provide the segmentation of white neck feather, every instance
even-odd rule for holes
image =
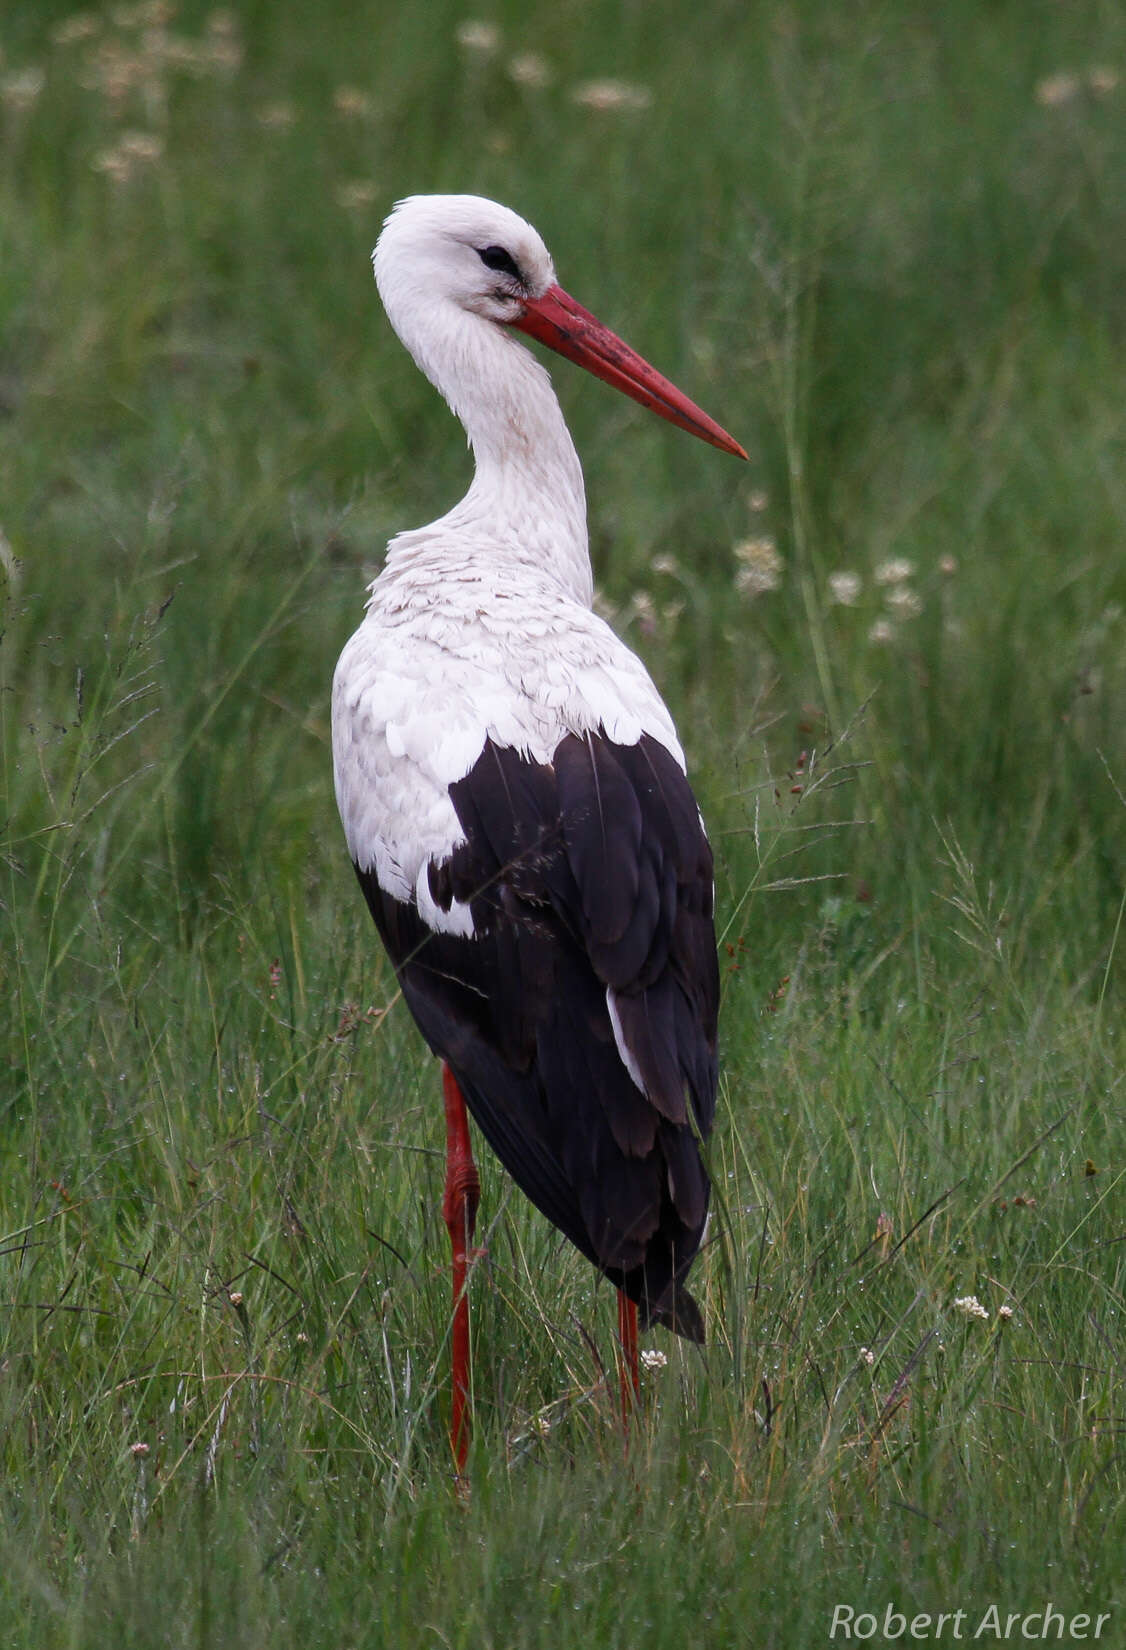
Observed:
[[[426,528],[400,535],[389,548],[388,569],[399,569],[427,556],[456,533],[461,542],[488,543],[487,553],[561,585],[575,599],[589,607],[593,590],[588,548],[584,486],[580,464],[547,372],[507,329],[452,302],[423,307],[400,290],[388,312],[394,328],[416,362],[462,422],[476,460],[476,473],[467,494],[452,510]]]

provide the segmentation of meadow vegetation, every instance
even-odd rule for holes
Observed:
[[[969,1612],[1111,1612],[1101,1643],[1126,1643],[1124,1426],[1126,839],[1126,17],[1112,3],[790,4],[360,4],[124,4],[74,13],[54,0],[10,0],[0,42],[0,1640],[38,1650],[176,1646],[805,1646],[827,1643],[834,1609]],[[389,535],[446,509],[469,476],[461,434],[386,328],[366,264],[382,215],[402,193],[469,189],[516,206],[544,232],[564,283],[745,442],[749,467],[707,450],[559,362],[552,370],[586,467],[599,602],[648,661],[676,716],[715,844],[724,992],[713,1233],[695,1273],[712,1334],[705,1354],[651,1337],[642,1417],[627,1459],[613,1417],[613,1295],[485,1160],[486,1257],[474,1275],[476,1421],[468,1502],[452,1496],[446,1423],[449,1311],[437,1071],[408,1020],[354,884],[332,803],[327,687]]]

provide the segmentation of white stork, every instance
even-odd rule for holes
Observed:
[[[714,1118],[718,976],[713,925],[712,857],[672,720],[642,663],[594,612],[582,472],[547,373],[514,335],[528,333],[703,440],[746,458],[733,439],[559,287],[543,240],[517,213],[482,198],[460,195],[409,197],[389,215],[372,258],[378,289],[394,331],[464,425],[477,465],[464,499],[433,524],[398,534],[334,675],[332,719],[336,793],[348,847],[367,901],[421,1034],[443,1062],[448,1164],[443,1209],[453,1248],[454,1296],[451,1444],[458,1474],[464,1471],[468,1434],[468,1314],[466,1286],[478,1194],[465,1108],[529,1199],[618,1287],[623,1412],[637,1390],[637,1317],[702,1341],[702,1315],[683,1284],[704,1232],[710,1186],[698,1149]]]

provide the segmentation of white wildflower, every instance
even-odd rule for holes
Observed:
[[[648,636],[655,636],[657,628],[657,610],[652,594],[644,589],[639,589],[632,596],[627,611],[627,621],[635,618],[642,633]]]
[[[735,586],[739,593],[750,599],[779,587],[784,564],[773,539],[766,537],[746,539],[734,546],[733,552],[739,565],[735,575]]]
[[[59,23],[52,29],[50,37],[53,44],[63,47],[78,43],[91,37],[98,32],[102,25],[101,18],[93,13],[77,13]]]
[[[153,134],[141,131],[127,131],[119,139],[119,149],[130,161],[145,164],[153,163],[159,159],[163,153],[163,139]]]
[[[958,563],[955,557],[949,554],[945,554],[940,559],[938,565],[939,572],[946,577],[951,577],[958,571]]]
[[[1044,107],[1059,107],[1071,101],[1080,90],[1080,82],[1078,77],[1073,73],[1060,72],[1044,78],[1037,85],[1035,89],[1036,100]]]
[[[861,595],[862,580],[856,572],[841,570],[830,575],[828,581],[829,589],[834,601],[845,606],[854,606]]]
[[[868,1366],[873,1366],[875,1359],[875,1354],[869,1347],[861,1347],[859,1354],[860,1360]]]
[[[917,593],[907,585],[897,585],[888,591],[885,599],[888,607],[897,619],[904,619],[918,616],[922,610],[922,603]]]
[[[133,168],[127,157],[114,147],[95,154],[91,163],[93,169],[103,173],[116,184],[125,184],[132,174]]]
[[[668,1361],[667,1356],[663,1351],[656,1349],[643,1349],[640,1354],[640,1363],[647,1370],[659,1370],[666,1367]]]
[[[962,1297],[955,1298],[952,1303],[954,1309],[969,1317],[987,1320],[989,1316],[989,1312],[974,1294]]]
[[[221,72],[235,72],[240,68],[243,60],[243,47],[235,37],[218,32],[214,32],[206,43],[205,50],[205,62]]]
[[[130,1452],[134,1458],[142,1458],[147,1457],[150,1452],[150,1447],[148,1443],[139,1441],[133,1443],[130,1447]]]
[[[333,102],[336,112],[346,118],[363,118],[371,114],[373,105],[370,96],[360,88],[352,85],[340,85],[333,94]]]
[[[1108,66],[1096,66],[1089,70],[1087,76],[1087,84],[1092,93],[1097,97],[1105,96],[1118,88],[1120,76],[1116,70]]]
[[[654,572],[677,578],[681,577],[682,570],[676,558],[668,554],[661,554],[654,558],[650,565]]]
[[[915,570],[912,562],[904,558],[891,558],[876,567],[874,578],[878,585],[892,585],[904,582],[912,577]]]
[[[878,645],[886,645],[894,639],[894,627],[888,619],[880,618],[873,623],[868,632],[868,640],[872,643]]]
[[[0,81],[0,102],[14,113],[21,113],[33,106],[44,89],[46,74],[39,68],[28,68],[4,76]]]
[[[649,107],[652,101],[652,94],[649,89],[641,85],[613,79],[587,81],[577,84],[570,93],[571,101],[581,106],[604,112],[620,112],[639,111]]]
[[[507,67],[508,75],[514,83],[533,89],[540,89],[550,85],[552,78],[551,68],[546,59],[536,52],[524,52],[513,57]]]
[[[1014,1317],[1014,1309],[1009,1304],[1002,1304],[998,1309],[998,1317],[1003,1321],[1008,1322]]]
[[[456,43],[466,51],[485,56],[495,54],[500,44],[500,31],[495,24],[481,20],[468,20],[459,25],[455,33]]]
[[[92,162],[93,169],[104,173],[115,183],[123,185],[129,182],[140,167],[154,164],[163,154],[163,142],[159,137],[145,132],[131,131],[123,134],[118,144],[95,155]]]

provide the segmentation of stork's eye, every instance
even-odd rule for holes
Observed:
[[[519,268],[507,250],[497,245],[491,245],[483,249],[478,249],[478,254],[485,266],[491,270],[505,273],[513,277],[518,281],[522,280]]]

